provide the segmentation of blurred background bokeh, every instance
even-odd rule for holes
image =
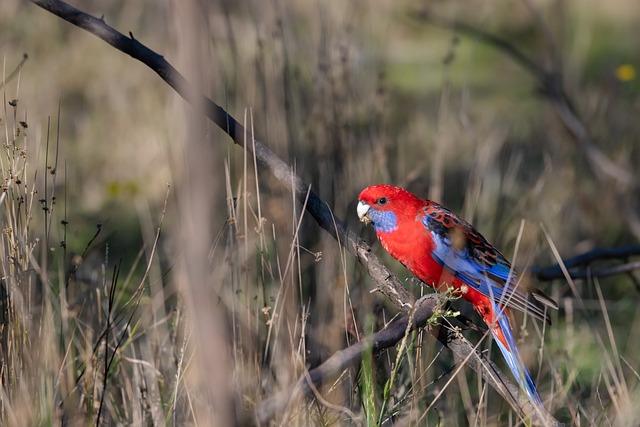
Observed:
[[[3,87],[2,131],[3,141],[5,260],[13,245],[23,245],[21,271],[36,272],[12,291],[33,302],[21,308],[23,334],[7,338],[10,321],[4,323],[3,353],[28,354],[29,362],[3,362],[3,418],[9,423],[101,422],[131,424],[253,423],[253,412],[261,401],[295,382],[301,373],[362,336],[379,329],[396,312],[382,296],[370,294],[370,280],[352,257],[306,215],[290,193],[212,123],[204,120],[147,67],[96,38],[25,0],[3,0],[0,4],[0,41],[5,79],[29,55],[17,73]],[[201,90],[249,128],[300,175],[342,220],[373,244],[376,236],[357,222],[355,208],[359,191],[374,183],[392,183],[439,202],[464,216],[520,268],[556,264],[549,239],[565,259],[596,248],[635,244],[640,236],[640,145],[640,49],[640,2],[629,0],[422,1],[104,1],[80,1],[73,4],[161,54]],[[550,412],[566,423],[584,425],[631,425],[638,416],[640,349],[640,285],[632,274],[575,282],[580,299],[564,279],[536,284],[561,303],[550,327],[529,324],[522,332],[522,350]],[[444,385],[455,361],[428,336],[420,336],[391,389],[394,400],[381,397],[396,357],[389,353],[372,361],[374,391],[362,385],[368,377],[355,368],[322,393],[333,404],[350,409],[355,418],[330,406],[294,403],[277,421],[302,425],[404,420],[422,425],[511,424],[517,421],[503,401],[477,385],[479,378],[467,370],[468,381],[453,381],[432,410],[422,414]],[[606,174],[596,168],[535,76],[508,53],[478,36],[444,25],[457,20],[511,44],[545,70],[555,72],[594,145],[617,172]],[[409,275],[376,244],[373,249],[403,279]],[[23,239],[9,236],[10,218],[22,218]],[[34,201],[28,216],[18,209],[18,192]],[[24,183],[11,178],[18,166]],[[365,405],[367,391],[378,405]],[[474,317],[464,304],[457,303],[462,312]],[[113,285],[119,296],[110,305]]]

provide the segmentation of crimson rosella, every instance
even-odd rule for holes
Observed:
[[[520,283],[506,258],[485,239],[473,226],[442,206],[430,200],[424,200],[401,188],[389,185],[375,185],[366,188],[359,194],[357,212],[361,221],[372,224],[383,247],[425,284],[440,290],[450,289],[471,303],[490,329],[511,371],[531,400],[542,407],[542,403],[531,376],[521,360],[509,320],[509,308],[520,310],[538,319],[550,322],[545,306],[557,308],[557,303],[540,291]]]

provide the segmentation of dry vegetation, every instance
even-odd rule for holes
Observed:
[[[0,121],[2,188],[0,199],[2,292],[0,420],[2,425],[252,425],[259,403],[296,383],[302,375],[337,351],[384,327],[398,312],[382,296],[370,293],[370,279],[347,251],[317,225],[291,195],[250,156],[187,105],[148,69],[88,34],[26,1],[0,1],[0,39],[4,64]],[[175,2],[109,1],[76,2],[78,6],[162,54],[199,88],[245,124],[294,168],[351,228],[361,230],[354,211],[358,192],[371,183],[390,182],[438,200],[466,217],[520,267],[555,264],[554,250],[566,258],[597,247],[636,243],[640,236],[638,184],[640,79],[636,78],[639,2],[545,1],[425,2],[421,10],[464,22],[509,41],[544,67],[562,70],[565,89],[598,148],[617,168],[633,176],[627,182],[597,170],[547,97],[539,95],[535,78],[504,52],[476,38],[420,19],[414,2],[263,1]],[[549,412],[568,425],[634,425],[640,416],[640,310],[640,287],[634,274],[538,284],[561,304],[551,327],[523,322],[521,348]],[[516,425],[523,420],[472,371],[464,368],[430,334],[414,333],[404,346],[364,357],[362,363],[335,376],[310,399],[294,399],[273,421],[285,425]],[[374,250],[404,279],[408,274],[376,245]],[[475,345],[483,334],[469,330],[464,334]],[[477,320],[464,303],[454,302],[455,308]],[[406,283],[417,296],[423,291],[413,282]],[[371,244],[376,239],[368,229],[362,234]],[[30,58],[17,69],[25,51]]]

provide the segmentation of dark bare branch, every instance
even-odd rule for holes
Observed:
[[[304,204],[309,192],[306,208],[319,225],[333,236],[352,253],[367,270],[369,274],[376,281],[377,290],[389,297],[394,304],[404,311],[409,311],[416,299],[407,291],[399,280],[372,254],[369,246],[346,226],[340,219],[336,218],[327,204],[318,197],[300,177],[293,172],[291,167],[281,159],[259,140],[251,140],[244,127],[239,123],[221,107],[208,98],[196,92],[182,75],[160,55],[145,46],[135,39],[126,36],[106,24],[103,20],[87,14],[61,1],[49,0],[30,0],[35,4],[71,23],[95,35],[119,50],[146,64],[190,104],[202,109],[204,114],[231,137],[235,143],[255,154],[258,161],[265,167],[288,189],[294,192],[299,202]],[[245,148],[245,140],[250,142]]]
[[[312,387],[317,387],[338,376],[343,371],[358,364],[365,352],[370,351],[375,354],[396,345],[409,333],[426,325],[434,317],[434,313],[444,302],[441,296],[431,294],[419,300],[415,311],[389,324],[387,328],[368,337],[353,345],[335,353],[321,365],[309,371],[307,375],[302,375],[295,385],[260,403],[257,410],[258,421],[262,425],[268,424],[277,415],[283,413],[290,403],[302,397],[311,396]],[[464,362],[480,373],[492,388],[498,391],[514,408],[518,408],[521,416],[526,419],[532,419],[535,425],[562,425],[552,418],[542,419],[549,414],[541,414],[536,412],[528,398],[519,392],[519,388],[513,384],[502,380],[504,374],[491,362],[469,345],[462,345],[459,333],[441,324],[441,327],[427,328],[428,332],[451,348]],[[412,319],[411,327],[407,328],[409,320]],[[309,379],[313,384],[309,385]]]
[[[631,271],[640,269],[640,261],[626,262],[629,257],[636,256],[640,256],[640,246],[636,245],[629,245],[612,248],[598,248],[577,256],[564,260],[563,263],[572,278],[603,277],[626,273]],[[539,280],[546,281],[565,278],[560,265],[556,265],[549,267],[533,267],[528,270]],[[623,260],[622,264],[604,267],[603,266],[591,267],[594,263],[607,260]]]
[[[429,319],[433,317],[434,307],[439,303],[438,298],[435,294],[431,294],[421,302],[413,317],[414,321],[412,326],[408,330],[407,327],[410,315],[405,316],[389,324],[387,328],[363,339],[348,347],[335,353],[319,366],[309,371],[308,376],[303,374],[296,384],[261,402],[257,410],[258,419],[260,424],[266,424],[280,413],[293,401],[302,396],[311,396],[311,384],[305,379],[309,378],[315,387],[319,387],[327,381],[336,377],[342,371],[359,363],[364,353],[370,351],[375,354],[385,349],[395,346],[405,335],[407,331],[412,331],[425,325]]]

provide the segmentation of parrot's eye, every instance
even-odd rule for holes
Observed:
[[[388,200],[384,197],[380,197],[376,202],[376,204],[381,206],[386,204]]]

